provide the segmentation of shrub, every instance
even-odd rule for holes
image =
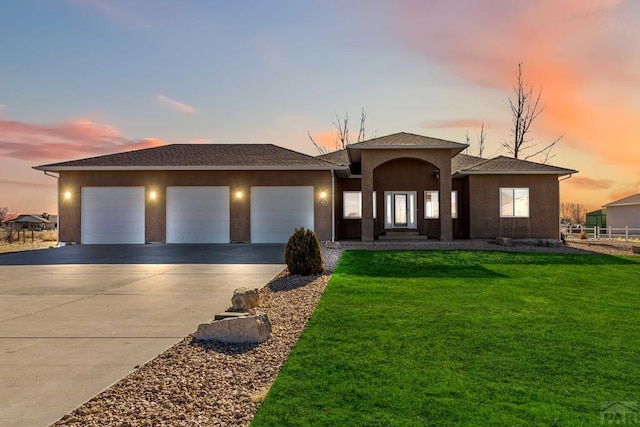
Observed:
[[[583,229],[580,233],[579,238],[582,239],[587,239],[587,232],[584,230]]]
[[[314,231],[301,227],[296,229],[288,241],[285,248],[285,260],[290,274],[301,275],[308,275],[321,274],[324,269],[324,261],[321,249],[320,243]]]

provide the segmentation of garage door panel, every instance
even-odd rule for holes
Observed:
[[[86,244],[145,244],[145,192],[144,187],[81,187],[81,243]]]
[[[251,243],[285,243],[296,228],[301,227],[314,229],[314,190],[312,186],[300,186],[296,187],[251,187]]]
[[[204,186],[200,187],[167,187],[167,220],[167,243],[229,243],[230,236],[229,187],[215,186]]]

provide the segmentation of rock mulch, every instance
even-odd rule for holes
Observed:
[[[160,425],[183,426],[203,425],[210,426],[244,426],[249,424],[272,383],[311,316],[344,249],[417,249],[462,249],[577,253],[597,252],[615,255],[627,255],[631,253],[629,245],[611,243],[606,245],[586,242],[571,242],[556,248],[519,245],[503,247],[484,241],[431,242],[426,243],[400,242],[371,243],[349,242],[342,244],[342,249],[324,249],[326,272],[321,276],[292,276],[285,271],[260,290],[263,304],[250,312],[269,314],[273,327],[272,339],[257,345],[235,345],[212,342],[197,342],[190,335],[113,386],[58,421],[54,426],[151,426]]]
[[[244,426],[250,423],[258,407],[303,330],[327,284],[329,276],[292,276],[284,272],[260,290],[263,300],[262,306],[252,309],[253,313],[268,313],[273,327],[272,338],[259,345],[236,345],[213,342],[198,342],[190,335],[104,392],[89,401],[57,422],[53,426],[100,426],[107,425],[130,426],[153,426],[157,425],[188,426],[200,425],[213,426]],[[339,251],[331,251],[337,253],[332,255],[337,262]]]

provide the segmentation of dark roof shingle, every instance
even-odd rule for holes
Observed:
[[[475,163],[470,162],[455,171],[459,174],[480,173],[488,174],[493,173],[512,173],[554,174],[563,175],[577,173],[576,170],[569,169],[508,157],[502,156]]]
[[[45,165],[36,167],[36,169],[53,171],[62,169],[120,168],[213,168],[252,167],[267,168],[271,167],[278,168],[311,168],[330,169],[335,165],[325,160],[280,147],[270,144],[172,144],[163,146],[88,158]]]
[[[316,157],[340,165],[344,166],[348,166],[350,162],[349,160],[348,153],[346,149],[336,151],[319,155]]]
[[[386,136],[376,138],[356,143],[351,144],[347,147],[357,149],[383,147],[414,147],[453,148],[457,148],[461,150],[465,149],[468,145],[459,143],[436,138],[408,133],[404,132],[400,132]]]

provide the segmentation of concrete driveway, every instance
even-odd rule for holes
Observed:
[[[113,384],[193,331],[199,323],[210,321],[215,313],[228,309],[233,289],[242,286],[260,287],[285,268],[282,262],[283,245],[240,245],[142,246],[79,246],[17,254],[0,255],[0,426],[46,426]]]

